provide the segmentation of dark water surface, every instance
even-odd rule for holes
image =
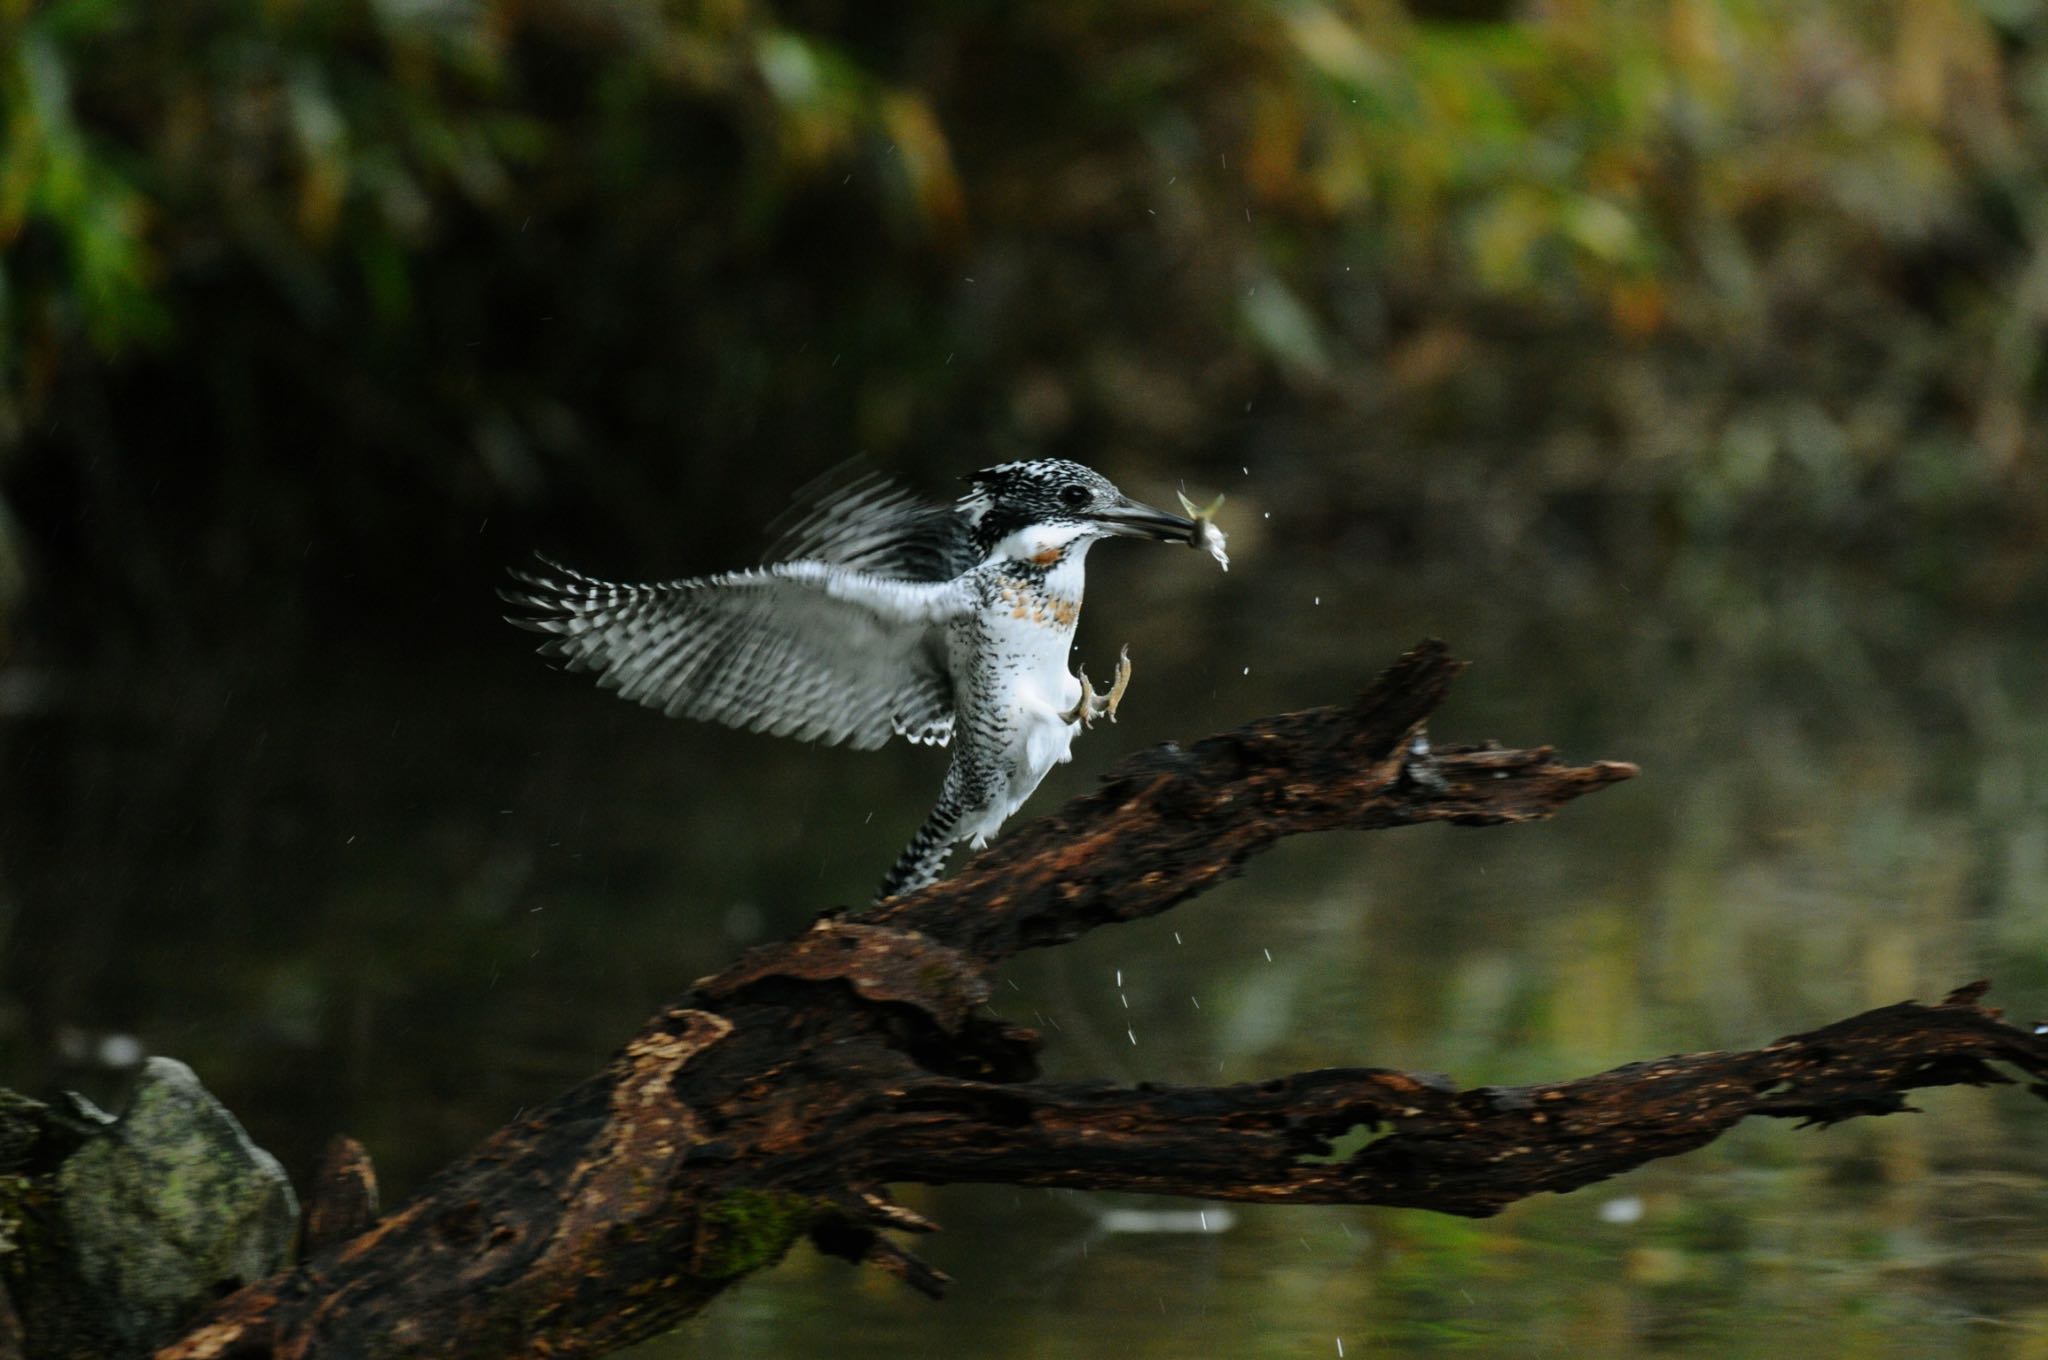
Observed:
[[[1102,673],[1127,638],[1139,667],[1121,724],[1089,732],[1031,807],[1041,811],[1128,752],[1281,709],[1343,699],[1417,637],[1440,634],[1475,664],[1432,727],[1437,739],[1558,744],[1570,759],[1635,759],[1645,774],[1535,827],[1336,835],[1283,845],[1232,884],[1163,918],[1020,959],[998,981],[997,1009],[1047,1032],[1050,1075],[1210,1083],[1340,1063],[1408,1066],[1485,1084],[1561,1078],[1678,1050],[1755,1044],[1862,1009],[1992,976],[1994,1002],[2025,1018],[2048,1013],[2048,629],[2016,601],[2031,565],[1988,567],[1968,606],[1935,603],[1825,559],[1686,563],[1644,575],[1582,559],[1403,569],[1327,547],[1287,554],[1249,505],[1229,577],[1194,555],[1112,544],[1096,554],[1081,652]],[[0,750],[0,1084],[114,1086],[100,1060],[156,1051],[186,1059],[297,1175],[332,1131],[365,1140],[394,1199],[506,1118],[595,1068],[647,1012],[747,944],[798,928],[819,906],[862,901],[936,791],[942,754],[831,752],[657,718],[541,666],[518,635],[471,630],[323,644],[109,675],[6,676]],[[973,1186],[903,1194],[947,1229],[918,1248],[959,1281],[944,1305],[803,1250],[640,1355],[1311,1356],[1440,1353],[1693,1356],[2048,1355],[2048,1105],[2006,1090],[1927,1092],[1919,1114],[1814,1131],[1752,1124],[1702,1152],[1476,1224],[1407,1210],[1208,1208],[1207,1226],[1128,1213],[1198,1205]]]

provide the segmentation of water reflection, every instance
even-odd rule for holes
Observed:
[[[1221,578],[1174,554],[1106,555],[1092,578],[1083,654],[1103,664],[1128,637],[1140,669],[1122,724],[1089,733],[1033,806],[1081,789],[1118,754],[1283,707],[1341,699],[1414,637],[1438,633],[1477,663],[1435,725],[1439,739],[1556,740],[1570,756],[1637,759],[1646,773],[1537,827],[1324,837],[1280,847],[1241,880],[1174,914],[1013,962],[998,981],[997,1010],[1047,1031],[1051,1074],[1209,1082],[1354,1061],[1447,1071],[1470,1083],[1550,1079],[1678,1049],[1742,1045],[1988,973],[2015,1014],[2048,1011],[2048,716],[2040,619],[2008,605],[1959,616],[1819,560],[1632,570],[1568,559],[1446,580],[1324,542],[1285,570],[1245,532],[1237,570]],[[73,1061],[115,1034],[185,1059],[296,1169],[336,1129],[364,1138],[397,1194],[515,1111],[589,1070],[655,1005],[753,940],[794,929],[819,905],[859,901],[927,807],[943,755],[822,751],[660,719],[541,668],[511,634],[446,654],[364,644],[115,676],[51,677],[50,702],[5,720],[0,909],[0,1081],[100,1081]],[[1238,1210],[1228,1232],[1111,1231],[1131,1199],[964,1186],[905,1195],[948,1227],[927,1250],[961,1284],[937,1309],[884,1280],[800,1253],[643,1354],[1336,1355],[1495,1350],[1570,1355],[2037,1354],[2048,1333],[2048,1110],[2012,1091],[1927,1093],[1929,1113],[1817,1133],[1753,1126],[1694,1156],[1480,1223],[1376,1210]]]

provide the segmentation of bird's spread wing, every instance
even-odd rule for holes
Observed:
[[[944,745],[952,731],[952,684],[944,664],[941,624],[973,607],[973,593],[950,569],[963,550],[966,536],[956,514],[868,477],[834,503],[811,510],[783,537],[782,548],[800,550],[803,558],[742,572],[649,585],[611,583],[544,561],[544,570],[513,574],[523,588],[503,594],[524,612],[511,621],[553,637],[544,649],[629,698],[667,713],[829,744],[876,748],[893,736]],[[909,579],[913,571],[936,579]]]
[[[953,506],[934,502],[853,460],[800,490],[796,505],[777,522],[780,533],[765,557],[768,562],[811,560],[839,564],[879,576],[914,581],[952,580],[978,563],[968,524]]]

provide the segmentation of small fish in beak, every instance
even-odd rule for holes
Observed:
[[[1207,551],[1226,573],[1230,567],[1226,547],[1226,536],[1214,523],[1214,517],[1224,503],[1225,497],[1221,492],[1208,506],[1199,508],[1187,497],[1184,491],[1177,491],[1179,500],[1192,525],[1187,541],[1193,547]]]

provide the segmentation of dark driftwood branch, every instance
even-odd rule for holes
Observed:
[[[1090,929],[1160,913],[1235,875],[1246,859],[1289,834],[1336,829],[1369,830],[1435,821],[1482,825],[1546,818],[1570,800],[1636,774],[1635,766],[1615,761],[1571,768],[1553,763],[1551,748],[1439,747],[1418,739],[1424,720],[1443,700],[1462,665],[1433,642],[1404,655],[1356,703],[1269,718],[1181,749],[1169,746],[1128,759],[1106,776],[1102,788],[1013,833],[951,879],[863,914],[861,920],[924,934],[989,963],[1026,948],[1063,944]]]
[[[902,1103],[917,1107],[918,1117],[891,1128],[892,1155],[874,1168],[882,1180],[973,1181],[1110,1189],[1261,1202],[1398,1205],[1483,1217],[1534,1193],[1568,1191],[1709,1143],[1748,1116],[1790,1117],[1817,1124],[1908,1109],[1905,1092],[1931,1086],[2008,1084],[1993,1062],[2048,1077],[2048,1043],[1977,1005],[1986,983],[1960,988],[1938,1005],[1895,1004],[1751,1051],[1679,1055],[1557,1084],[1461,1090],[1445,1079],[1378,1069],[1330,1069],[1233,1087],[1127,1089],[1095,1084],[1002,1086],[931,1079],[908,1089]],[[1359,1127],[1382,1134],[1342,1161],[1327,1160],[1333,1140]]]
[[[1895,1006],[1753,1053],[1675,1058],[1552,1087],[1461,1092],[1441,1080],[1375,1070],[1326,1071],[1219,1089],[1035,1083],[1037,1036],[986,1015],[987,966],[1011,953],[1166,909],[1233,873],[1250,854],[1293,832],[1441,820],[1477,824],[1532,819],[1634,772],[1628,765],[1559,766],[1542,751],[1428,747],[1419,729],[1460,667],[1431,643],[1405,656],[1356,705],[1279,717],[1121,765],[1099,791],[1016,833],[947,882],[752,952],[647,1024],[606,1070],[490,1138],[364,1235],[314,1252],[301,1268],[238,1292],[163,1357],[596,1354],[667,1328],[804,1236],[831,1253],[878,1264],[931,1293],[943,1280],[883,1234],[932,1226],[881,1197],[881,1182],[970,1180],[1148,1190],[1234,1199],[1405,1204],[1476,1215],[1537,1191],[1566,1189],[1705,1142],[1748,1114],[1838,1118],[1901,1108],[1901,1092],[1923,1085],[2000,1080],[1990,1062],[2048,1071],[2048,1048],[1960,996],[1938,1007]],[[1352,1157],[1331,1161],[1330,1141],[1359,1126],[1383,1132]]]

